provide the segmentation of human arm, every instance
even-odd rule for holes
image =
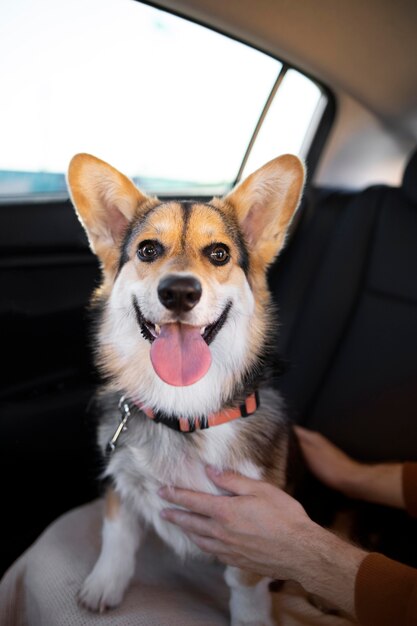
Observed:
[[[417,517],[417,462],[367,464],[361,463],[351,458],[320,434],[299,427],[295,428],[306,462],[312,472],[324,483],[350,497],[404,509],[413,517]],[[355,607],[358,620],[362,626],[391,626],[396,623],[400,626],[417,624],[417,570],[396,562],[380,554],[373,553],[366,556],[360,565],[355,582]]]
[[[367,464],[358,462],[347,455],[319,433],[298,427],[294,427],[305,459],[311,471],[326,485],[343,493],[349,497],[403,509],[406,507],[404,484],[404,465],[400,463],[389,463]],[[414,487],[417,492],[417,482]]]
[[[417,622],[417,571],[378,554],[365,552],[318,526],[310,520],[301,505],[286,493],[266,483],[250,479],[228,472],[219,475],[208,469],[209,478],[222,489],[234,495],[217,496],[180,489],[166,488],[159,493],[167,500],[188,510],[164,509],[163,517],[181,527],[202,550],[213,554],[226,564],[244,568],[272,578],[297,580],[307,591],[337,606],[356,618],[362,626],[415,626]]]
[[[163,490],[164,497],[173,503],[184,507],[190,511],[169,510],[165,512],[165,518],[182,527],[203,550],[217,555],[224,563],[239,566],[270,577],[297,580],[308,591],[356,616],[362,626],[412,626],[417,624],[417,571],[378,554],[368,554],[313,523],[300,505],[287,494],[270,485],[228,473],[218,475],[209,470],[209,477],[219,486],[235,496],[215,496],[176,489]],[[304,433],[297,429],[302,447],[312,471],[327,484],[350,495],[405,508],[417,517],[417,463],[391,464],[388,469],[378,466],[371,472],[364,466],[350,458],[332,444],[316,433]]]
[[[234,496],[214,496],[181,489],[166,488],[160,493],[166,500],[189,510],[165,509],[162,515],[168,520],[180,526],[202,550],[214,554],[225,564],[237,566],[273,578],[297,580],[308,592],[317,595],[353,615],[355,611],[355,580],[360,565],[367,553],[349,544],[316,524],[309,518],[300,504],[286,493],[267,483],[250,479],[230,472],[219,474],[208,468],[207,472],[213,483]]]
[[[360,564],[355,583],[355,606],[357,619],[361,626],[417,626],[417,570],[392,560],[378,553],[370,553]]]

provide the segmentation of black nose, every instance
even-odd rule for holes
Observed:
[[[201,284],[196,278],[189,276],[189,277],[170,275],[161,280],[158,287],[158,296],[162,304],[168,309],[173,311],[178,314],[190,311],[200,300],[202,292],[202,288]]]

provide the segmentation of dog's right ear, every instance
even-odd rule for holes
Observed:
[[[118,247],[121,242],[126,229],[136,212],[140,204],[149,199],[146,195],[142,194],[132,181],[108,164],[89,154],[77,154],[70,162],[67,179],[70,195],[79,218],[87,233],[91,249],[100,259],[105,270],[113,272],[116,266],[119,252]]]
[[[275,158],[253,173],[230,192],[225,199],[233,208],[248,245],[254,254],[253,258],[265,268],[271,263],[283,247],[288,227],[300,201],[304,180],[305,171],[302,162],[294,155],[288,154]]]

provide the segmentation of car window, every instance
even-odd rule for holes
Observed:
[[[254,138],[253,145],[242,168],[242,176],[244,177],[271,159],[280,154],[289,152],[305,157],[326,105],[327,99],[319,88],[314,82],[298,71],[284,68],[280,75],[279,86],[269,106],[266,111],[258,132]]]
[[[305,155],[324,95],[314,82],[275,59],[251,47],[187,20],[132,0],[14,0],[2,4],[0,24],[0,79],[2,85],[0,127],[0,195],[12,195],[65,192],[65,172],[71,157],[78,152],[89,152],[109,162],[130,176],[144,189],[151,192],[207,195],[222,193],[232,186],[238,177],[280,153],[289,151]]]

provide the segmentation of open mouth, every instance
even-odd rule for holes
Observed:
[[[136,299],[132,299],[138,323],[143,337],[151,343],[150,358],[154,371],[162,381],[170,385],[180,387],[191,385],[203,378],[209,370],[212,362],[212,357],[209,346],[226,322],[232,303],[229,301],[216,321],[208,325],[200,327],[177,321],[158,325],[145,318]]]
[[[161,327],[158,325],[145,318],[135,297],[133,297],[133,304],[135,311],[137,320],[143,337],[151,343],[158,338],[161,332]],[[218,319],[214,322],[199,329],[200,334],[208,346],[213,341],[225,323],[232,305],[230,300],[226,305]]]

